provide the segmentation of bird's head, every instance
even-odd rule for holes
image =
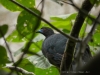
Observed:
[[[50,35],[54,34],[54,32],[51,28],[47,27],[43,27],[39,30],[35,32],[38,33],[40,33],[44,35],[46,37],[50,36]]]

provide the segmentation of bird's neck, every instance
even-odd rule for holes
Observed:
[[[55,33],[48,33],[46,34],[42,34],[47,38]]]

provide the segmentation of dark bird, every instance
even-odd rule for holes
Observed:
[[[45,57],[49,60],[49,62],[57,67],[60,67],[61,62],[63,53],[64,53],[65,48],[66,44],[66,42],[68,38],[67,38],[61,34],[55,34],[53,30],[50,28],[46,27],[42,27],[41,29],[37,31],[37,33],[41,33],[42,34],[46,37],[42,45],[42,52]],[[88,45],[84,53],[83,57],[83,61],[86,62],[90,59],[91,55],[89,46]]]

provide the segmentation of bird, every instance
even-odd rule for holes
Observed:
[[[51,28],[47,27],[43,27],[39,30],[35,32],[38,33],[39,33],[44,35],[45,37],[45,38],[42,44],[42,52],[44,56],[48,59],[51,64],[59,68],[60,68],[61,62],[64,52],[67,40],[69,39],[63,35],[59,33],[60,34],[54,33],[54,32]],[[82,57],[84,62],[86,62],[91,58],[91,54],[89,46],[87,44],[87,46],[83,55],[83,57]]]

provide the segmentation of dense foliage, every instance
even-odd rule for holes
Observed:
[[[36,74],[37,75],[59,75],[59,72],[57,68],[49,63],[43,55],[42,56],[41,49],[42,43],[44,39],[44,37],[42,35],[38,34],[35,33],[35,31],[44,26],[49,27],[50,27],[49,24],[48,24],[43,21],[40,22],[40,19],[34,15],[25,10],[19,6],[15,4],[9,0],[0,0],[0,2],[4,7],[10,11],[14,12],[19,11],[20,11],[20,14],[19,14],[17,19],[16,30],[13,31],[9,36],[4,39],[7,42],[15,42],[17,43],[24,42],[24,44],[22,48],[18,50],[14,53],[15,57],[20,54],[22,53],[25,55],[22,57],[22,61],[21,59],[16,62],[15,63],[16,64],[18,65],[16,66],[24,69],[30,72],[32,72]],[[72,28],[76,18],[77,14],[78,13],[72,13],[70,14],[54,16],[51,16],[50,19],[50,23],[54,26],[59,29],[63,32],[69,35]],[[7,50],[9,50],[9,46],[9,44],[7,48],[7,49],[0,45],[0,70],[10,73],[11,71],[11,70],[5,67],[7,63],[13,63],[15,62],[10,61],[7,55]],[[99,24],[90,42],[89,43],[91,50],[92,55],[95,55],[97,50],[99,49],[100,45],[100,38],[99,40],[100,32],[100,27]],[[35,0],[24,0],[26,1],[20,0],[16,0],[17,2],[21,4],[25,7],[31,10],[37,14],[38,15],[40,15],[41,11],[40,11],[36,8],[35,7]],[[87,25],[92,26],[93,22],[89,17],[87,17],[82,27],[79,36],[80,34],[80,38],[82,38],[89,32],[86,32],[86,29]],[[4,25],[0,25],[0,38],[4,38],[4,37],[6,34],[8,29],[8,25],[6,24]],[[98,2],[94,3],[98,6],[100,2],[99,0],[96,1]],[[95,16],[94,16],[90,14],[92,18],[93,17],[95,20]],[[94,0],[90,0],[91,2],[92,4]],[[8,51],[9,55],[11,53]],[[1,71],[0,74],[1,75]]]

